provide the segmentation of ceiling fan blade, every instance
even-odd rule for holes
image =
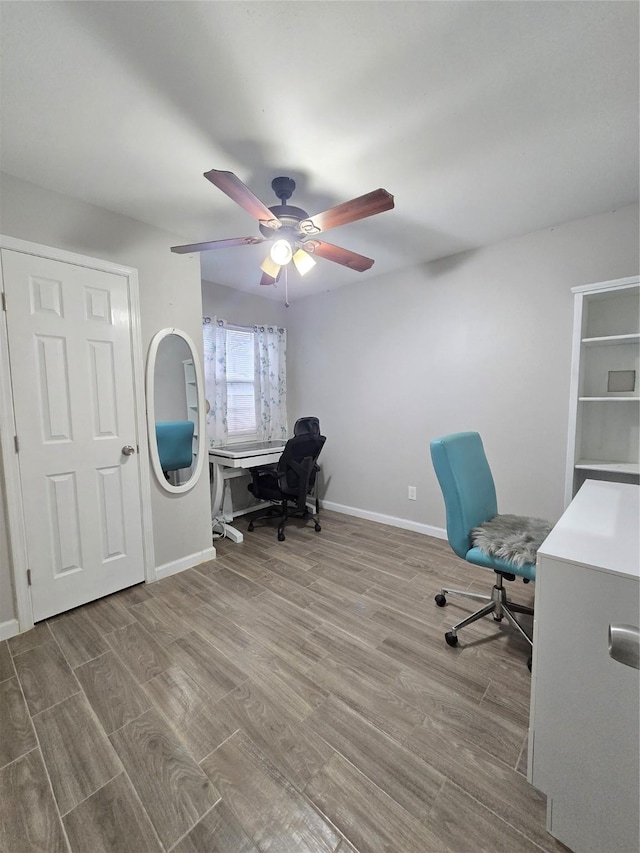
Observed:
[[[302,234],[313,235],[342,225],[378,214],[394,207],[394,197],[384,189],[381,188],[336,206],[300,222],[299,229]]]
[[[274,215],[233,172],[212,169],[203,176],[221,190],[261,223],[275,230],[280,227],[280,222]]]
[[[172,252],[181,254],[193,252],[198,252],[243,245],[249,245],[258,244],[264,242],[266,238],[258,237],[239,237],[220,240],[171,247]]]
[[[312,254],[348,267],[357,271],[363,272],[371,268],[374,263],[374,260],[332,244],[315,240],[309,240],[302,244],[306,250]]]
[[[276,277],[274,278],[266,273],[263,272],[260,282],[260,285],[272,285],[278,282],[280,278],[282,270],[282,267],[281,267]]]

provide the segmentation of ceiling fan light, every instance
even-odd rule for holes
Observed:
[[[272,259],[271,254],[268,254],[260,266],[260,269],[265,273],[270,276],[274,279],[276,279],[281,268],[281,264],[277,263]]]
[[[278,239],[272,245],[270,251],[270,256],[273,262],[281,266],[288,264],[291,261],[293,253],[290,243],[284,239]]]
[[[293,261],[296,268],[300,275],[303,276],[311,270],[316,263],[315,259],[308,253],[302,249],[298,249],[293,255]]]

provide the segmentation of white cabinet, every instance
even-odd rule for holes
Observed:
[[[640,419],[639,356],[640,352],[640,285],[638,276],[574,288],[574,319],[565,500],[567,506],[586,478],[639,483]]]
[[[640,486],[588,480],[538,551],[536,579],[528,780],[548,797],[547,826],[550,833],[577,853],[639,853],[640,699],[639,671],[609,656],[609,625],[639,625],[640,615]]]

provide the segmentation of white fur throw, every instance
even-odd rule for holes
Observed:
[[[500,514],[471,531],[471,544],[490,556],[506,560],[520,567],[527,563],[535,563],[538,549],[551,530],[553,526],[543,519]]]

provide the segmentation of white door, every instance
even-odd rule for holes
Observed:
[[[15,416],[34,622],[144,580],[143,540],[138,461],[128,280],[126,276],[2,249],[2,268],[7,305],[7,324]]]

